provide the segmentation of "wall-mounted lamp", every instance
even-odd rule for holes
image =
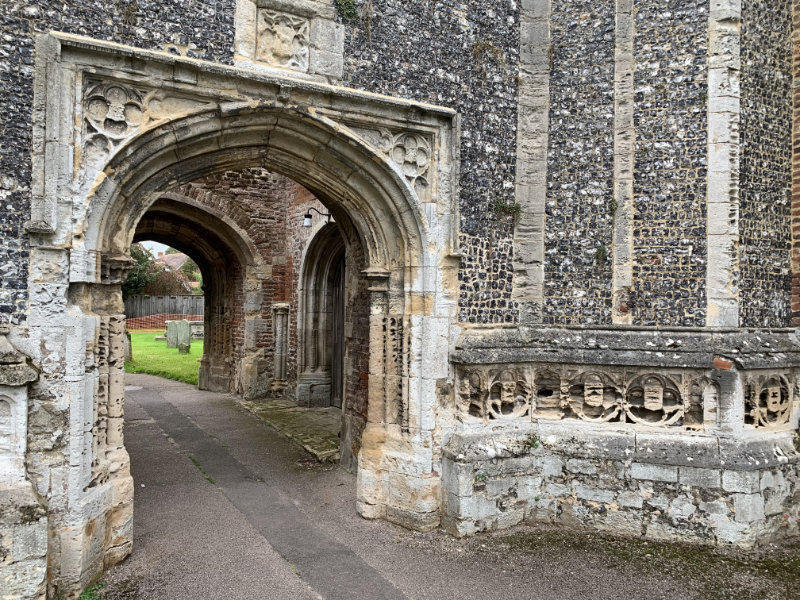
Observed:
[[[330,223],[331,215],[330,213],[323,213],[314,207],[310,207],[308,212],[304,216],[303,227],[312,227],[312,215],[310,211],[316,211],[319,215],[327,218],[327,222]]]

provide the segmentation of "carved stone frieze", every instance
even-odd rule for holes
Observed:
[[[792,387],[787,376],[775,374],[769,375],[760,375],[749,378],[745,387],[745,423],[758,428],[779,428],[788,425],[791,419],[792,399]]]
[[[532,364],[512,365],[467,365],[457,367],[456,403],[460,418],[466,422],[476,419],[487,423],[498,420],[528,419],[535,420],[557,420],[572,419],[597,423],[631,424],[662,428],[681,428],[687,430],[703,430],[717,426],[721,391],[718,382],[701,373],[688,370],[654,371],[644,369],[539,365]],[[757,427],[780,427],[788,425],[791,416],[792,398],[788,375],[771,374],[757,377],[748,382],[746,396],[746,422]]]
[[[490,370],[478,369],[468,371],[459,383],[458,402],[462,411],[467,415],[478,418],[486,422],[529,418],[532,404],[532,389],[529,376],[525,373],[525,369],[513,369],[502,368]]]
[[[290,69],[302,72],[307,72],[309,68],[309,31],[310,25],[308,19],[290,14],[260,8],[257,19],[257,38],[256,59],[264,63],[277,67]]]

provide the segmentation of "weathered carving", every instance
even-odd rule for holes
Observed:
[[[576,419],[597,423],[629,423],[657,427],[683,427],[689,430],[700,430],[716,426],[720,393],[719,383],[707,377],[680,372],[654,373],[635,369],[585,370],[576,366],[556,369],[548,365],[474,365],[457,369],[456,404],[462,417],[478,418],[486,422],[526,418],[551,420]],[[790,400],[787,384],[783,378],[779,393],[774,379],[758,388],[765,417],[781,423],[787,423]]]
[[[370,144],[390,158],[400,169],[415,191],[420,198],[427,198],[430,192],[430,171],[433,160],[433,145],[430,138],[422,134],[408,131],[398,132],[393,132],[388,129],[373,130],[351,125],[351,128]]]
[[[462,412],[472,417],[483,418],[486,411],[486,401],[488,385],[485,379],[485,373],[476,370],[467,372],[459,379],[458,396],[458,400],[459,406]]]
[[[387,408],[387,416],[390,421],[400,424],[404,430],[408,431],[409,423],[408,390],[404,383],[407,379],[409,368],[410,357],[408,351],[409,345],[402,317],[396,316],[386,316],[383,323],[384,341],[384,363],[386,371],[385,384],[385,404]]]
[[[570,379],[569,396],[569,406],[573,414],[582,420],[606,422],[617,419],[622,411],[622,392],[608,375],[595,372],[589,372]]]
[[[677,385],[670,378],[659,375],[649,374],[634,379],[628,386],[624,407],[627,418],[632,422],[651,425],[672,425],[681,420],[684,414],[684,408],[680,392]]]
[[[284,13],[261,9],[258,13],[258,21],[256,58],[260,61],[277,67],[290,69],[307,73],[309,66],[309,21],[304,18]]]
[[[151,123],[187,112],[208,103],[204,100],[173,95],[164,90],[150,90],[146,88],[111,80],[98,81],[88,77],[84,92],[83,111],[83,137],[82,153],[84,165],[93,165],[101,162],[116,151],[119,147]]]
[[[536,398],[535,415],[540,418],[559,419],[563,418],[564,414],[564,409],[567,405],[562,395],[562,389],[561,376],[557,373],[545,370],[536,374]]]
[[[390,153],[392,159],[401,169],[406,178],[411,182],[418,194],[422,195],[429,184],[426,177],[431,163],[431,145],[425,137],[414,133],[401,133],[392,137]]]
[[[720,391],[718,383],[704,377],[693,381],[689,385],[688,401],[684,408],[684,424],[687,429],[699,430],[717,423],[717,417]]]
[[[760,428],[775,428],[785,426],[790,422],[792,402],[791,389],[787,379],[781,375],[765,375],[748,380],[745,389],[745,423]]]
[[[531,390],[523,375],[506,370],[499,373],[490,387],[486,413],[486,417],[490,420],[513,419],[529,416],[530,410]]]
[[[457,403],[465,416],[477,418],[485,422],[523,418],[528,418],[532,410],[532,389],[525,374],[519,369],[490,370],[486,369],[467,370],[459,379]]]
[[[109,83],[100,83],[95,85],[88,90],[86,96],[86,119],[94,131],[105,136],[111,140],[122,140],[143,124],[145,111],[142,93],[134,88],[113,82]]]

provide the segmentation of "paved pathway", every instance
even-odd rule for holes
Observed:
[[[339,433],[341,425],[341,410],[333,407],[325,408],[316,407],[312,408],[301,407],[289,400],[270,400],[263,402],[242,401],[240,405],[301,446],[320,462],[339,462]]]
[[[579,551],[543,549],[519,552],[501,536],[481,536],[462,541],[438,532],[418,535],[387,523],[363,520],[355,512],[355,477],[333,465],[311,462],[307,453],[245,410],[230,396],[194,390],[191,386],[144,375],[127,375],[126,436],[136,486],[134,554],[105,577],[105,599],[215,600],[258,599],[472,599],[669,598],[673,600],[692,597],[684,583],[662,574],[643,574],[636,563],[605,569],[590,548]]]

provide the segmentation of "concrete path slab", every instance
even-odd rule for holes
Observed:
[[[231,396],[197,391],[190,386],[145,375],[127,375],[126,435],[136,487],[133,555],[105,576],[104,600],[350,599],[401,598],[431,600],[504,598],[509,600],[560,599],[693,598],[691,586],[668,573],[647,574],[635,563],[607,568],[595,553],[561,548],[539,552],[518,552],[500,536],[481,536],[461,541],[437,531],[419,535],[384,522],[362,520],[355,511],[355,477],[334,466],[312,462],[307,453],[247,412]]]

